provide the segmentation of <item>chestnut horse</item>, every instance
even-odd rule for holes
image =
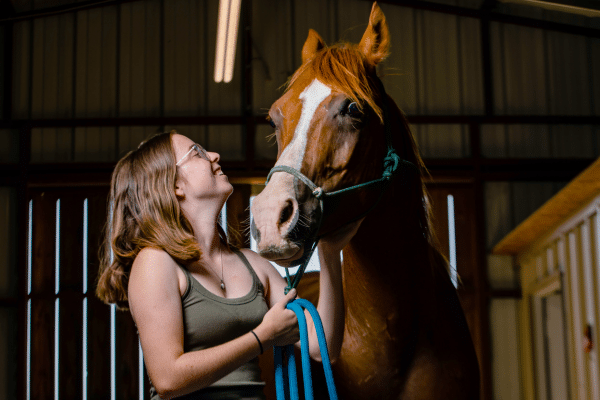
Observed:
[[[374,3],[366,31],[358,45],[342,44],[327,47],[317,33],[311,29],[302,50],[302,65],[290,79],[286,92],[270,109],[269,118],[276,131],[278,146],[278,159],[267,186],[254,200],[252,229],[260,255],[286,266],[292,266],[308,252],[311,244],[304,239],[324,234],[366,215],[358,231],[343,251],[343,286],[345,305],[345,329],[341,355],[333,366],[340,399],[479,399],[479,369],[469,330],[458,298],[447,271],[447,263],[436,247],[429,221],[429,212],[422,176],[426,172],[405,117],[385,91],[376,73],[376,66],[389,52],[389,33],[387,23],[379,6]],[[338,197],[321,210],[320,201],[313,191],[315,185],[327,193],[381,178],[389,144],[404,161],[389,179]],[[291,170],[302,172],[302,177]]]

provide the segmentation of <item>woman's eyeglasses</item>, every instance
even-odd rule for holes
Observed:
[[[204,159],[210,162],[212,162],[204,148],[198,144],[194,143],[191,147],[189,151],[178,161],[177,160],[176,166],[178,166],[191,154],[194,156],[198,155],[199,156]]]

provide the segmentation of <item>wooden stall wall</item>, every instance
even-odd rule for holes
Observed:
[[[16,397],[17,389],[16,385],[17,379],[15,365],[17,361],[17,350],[16,346],[18,331],[18,313],[17,302],[13,300],[18,292],[17,265],[16,253],[13,249],[17,247],[17,220],[16,216],[17,204],[16,190],[11,187],[0,187],[0,235],[0,355],[0,397],[8,399]]]

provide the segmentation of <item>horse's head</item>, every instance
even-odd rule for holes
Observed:
[[[285,94],[272,105],[268,119],[275,130],[278,146],[278,159],[275,166],[287,166],[299,171],[324,190],[329,192],[381,177],[383,159],[386,152],[386,141],[383,124],[386,96],[376,75],[376,66],[389,52],[389,32],[385,18],[379,6],[373,4],[368,26],[361,40],[357,45],[343,44],[327,47],[319,35],[311,29],[302,50],[302,65],[290,79]],[[303,239],[316,233],[321,216],[318,200],[307,185],[295,175],[282,171],[272,173],[266,188],[255,199],[252,206],[252,232],[256,239],[259,253],[263,256],[286,266],[304,254]],[[357,216],[364,204],[375,201],[373,193],[363,193],[357,197],[353,210],[344,210],[347,215],[327,216],[321,229],[333,228]]]

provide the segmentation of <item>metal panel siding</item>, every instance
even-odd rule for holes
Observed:
[[[207,50],[210,42],[216,40],[216,31],[218,11],[218,3],[179,0],[164,2],[164,91],[165,95],[164,102],[165,114],[170,116],[185,115],[206,115],[208,104],[208,81],[213,79],[214,65],[214,52],[209,54]],[[222,84],[224,89],[229,86],[239,85],[239,80],[234,79],[231,84]],[[239,104],[239,96],[230,98],[230,103]],[[241,67],[238,60],[236,65],[238,74]],[[210,31],[214,28],[215,32]]]
[[[537,125],[482,125],[482,145],[481,152],[484,157],[495,158],[510,157],[533,158],[539,157],[560,158],[593,158],[600,155],[600,127],[589,125]]]
[[[253,0],[252,27],[252,43],[253,61],[252,65],[253,105],[253,112],[258,115],[266,115],[273,102],[282,94],[284,84],[299,65],[293,61],[297,59],[293,53],[300,53],[302,48],[296,48],[292,43],[292,39],[295,35],[293,17],[293,3],[289,1]],[[298,32],[301,38],[306,39],[307,32]],[[269,9],[269,13],[263,11]],[[260,125],[257,130],[261,129]]]
[[[416,11],[411,8],[399,7],[382,4],[382,8],[388,20],[391,37],[391,53],[380,69],[382,80],[388,93],[406,114],[416,114],[421,110],[417,98],[419,84],[418,77],[417,49],[416,36]],[[360,27],[361,36],[366,26],[366,20]]]
[[[548,72],[547,83],[548,91],[549,114],[566,115],[590,115],[592,111],[592,102],[590,96],[590,73],[588,59],[588,38],[564,33],[547,31],[543,33],[546,37],[547,55],[546,65]]]
[[[420,124],[412,126],[412,131],[419,148],[421,156],[429,158],[460,158],[469,156],[470,152],[470,144],[467,126],[462,125]]]
[[[18,162],[19,155],[18,150],[19,150],[18,145],[19,138],[18,137],[18,131],[16,130],[0,129],[0,164],[5,163],[14,163]]]
[[[594,38],[592,39],[588,39],[588,47],[587,54],[589,55],[589,59],[591,84],[589,84],[589,89],[591,93],[590,97],[593,103],[592,110],[594,115],[600,115],[600,77],[598,73],[600,70],[600,38]]]
[[[12,118],[29,118],[30,114],[30,69],[31,65],[30,61],[31,27],[33,23],[31,21],[15,22],[13,28],[13,67],[12,71],[13,75],[12,80],[13,85],[12,88]]]
[[[119,95],[118,102],[119,106],[118,115],[124,117],[158,116],[160,107],[159,101],[159,73],[160,57],[159,53],[160,43],[160,4],[156,1],[149,2],[138,2],[122,4],[117,14],[120,37],[116,38],[119,57],[118,69],[119,73],[118,91]]]

